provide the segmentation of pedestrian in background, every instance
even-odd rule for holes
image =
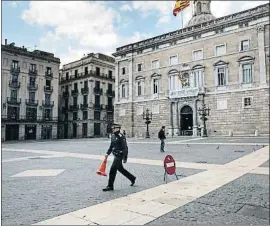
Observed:
[[[158,134],[158,137],[161,141],[160,148],[160,152],[164,152],[165,140],[166,139],[165,132],[165,126],[162,126],[162,127]]]
[[[109,174],[109,179],[107,187],[102,190],[105,191],[110,191],[114,190],[114,182],[116,177],[117,171],[117,170],[121,173],[131,181],[131,186],[133,186],[135,182],[136,179],[137,178],[125,169],[124,168],[122,162],[125,163],[127,162],[128,154],[128,148],[125,136],[121,133],[120,132],[121,125],[119,124],[113,124],[112,128],[113,132],[111,136],[111,143],[109,148],[105,156],[106,157],[112,153],[113,153],[114,157],[114,158]]]

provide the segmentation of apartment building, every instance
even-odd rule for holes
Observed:
[[[57,139],[58,106],[58,80],[60,59],[55,57],[53,53],[44,52],[39,50],[29,51],[24,47],[18,47],[13,43],[8,44],[7,40],[5,40],[5,44],[1,45],[2,49],[2,78],[1,93],[2,97],[1,112],[1,127],[2,141],[8,140]]]
[[[117,48],[113,55],[116,59],[115,80],[115,121],[121,121],[123,129],[126,130],[128,136],[145,136],[146,127],[143,115],[147,109],[152,113],[152,121],[149,127],[151,136],[157,137],[157,133],[162,125],[166,126],[167,131],[171,136],[182,135],[200,136],[204,126],[201,114],[204,103],[209,112],[206,123],[207,134],[211,136],[220,135],[252,135],[269,134],[269,3],[251,9],[219,18],[215,18],[212,14],[210,8],[211,1],[194,1],[194,12],[193,16],[185,28],[135,43]]]
[[[59,110],[60,114],[59,123],[59,138],[75,138],[98,137],[106,136],[110,132],[113,121],[114,108],[113,103],[114,102],[115,62],[114,58],[100,53],[90,53],[79,60],[63,65],[60,75],[59,102]]]

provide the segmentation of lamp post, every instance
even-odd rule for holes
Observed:
[[[150,138],[149,129],[149,124],[151,123],[152,117],[152,113],[149,113],[149,109],[146,109],[146,114],[144,111],[143,114],[143,119],[146,120],[145,123],[147,126],[146,134],[146,138]]]
[[[203,132],[202,137],[207,137],[206,123],[206,119],[207,120],[209,119],[205,116],[209,116],[209,112],[210,110],[208,107],[207,109],[204,101],[205,94],[202,94],[202,108],[200,108],[198,109],[199,113],[200,117],[201,115],[201,120],[203,120]]]

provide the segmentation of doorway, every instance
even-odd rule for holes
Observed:
[[[28,140],[36,140],[36,125],[25,125],[25,139]]]
[[[87,129],[87,123],[83,123],[82,126],[82,132],[83,138],[86,138],[87,136],[87,131],[88,127]]]
[[[181,128],[181,135],[184,136],[192,136],[193,134],[193,111],[191,107],[189,106],[184,106],[181,110],[180,115],[181,113],[181,120],[180,118]]]
[[[100,128],[101,124],[99,123],[94,123],[94,135],[96,136],[100,136]]]
[[[19,140],[19,125],[9,124],[10,125],[6,125],[6,140],[8,141],[15,140]]]
[[[77,136],[77,123],[73,123],[73,138],[76,138]]]
[[[68,137],[68,125],[66,122],[64,125],[64,139],[67,139]]]

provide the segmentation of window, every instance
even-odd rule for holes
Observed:
[[[77,105],[77,97],[73,97],[73,104],[74,106]]]
[[[158,92],[158,79],[153,79],[153,94],[157,94]]]
[[[65,92],[68,92],[68,85],[66,85],[65,88]]]
[[[99,91],[100,87],[100,81],[95,81],[95,86]]]
[[[65,113],[64,118],[65,121],[68,121],[68,113]]]
[[[252,98],[250,97],[245,97],[247,98],[243,98],[243,105],[244,107],[248,107],[251,106]]]
[[[84,82],[84,88],[87,88],[88,86],[88,81],[86,79]]]
[[[78,88],[78,84],[76,83],[74,83],[74,90],[77,90]]]
[[[96,67],[96,75],[100,76],[100,68],[98,67]]]
[[[100,105],[100,96],[99,95],[95,95],[95,105],[98,106]]]
[[[70,79],[69,78],[69,72],[66,72],[66,80]]]
[[[88,73],[88,67],[85,67],[85,75],[89,74]]]
[[[137,90],[138,94],[137,92],[138,96],[140,96],[142,95],[142,86],[141,81],[138,81],[137,84]]]
[[[100,120],[100,111],[94,111],[94,120]]]
[[[35,78],[34,77],[30,77],[30,81],[29,84],[30,82],[30,87],[34,87],[35,85]]]
[[[88,118],[88,111],[83,111],[83,120],[87,120]]]
[[[78,115],[77,112],[73,112],[73,120],[77,120],[78,119]]]
[[[112,72],[113,71],[109,70],[109,79],[112,79]]]
[[[243,83],[247,84],[252,82],[252,64],[242,64],[242,71],[243,79]]]
[[[249,50],[249,40],[244,40],[242,41],[241,42],[240,47],[240,51],[245,51]]]
[[[126,68],[124,66],[122,69],[122,75],[125,75],[126,73]]]
[[[194,61],[203,59],[203,51],[201,50],[195,50],[197,51],[193,51],[193,59]]]
[[[113,106],[112,97],[108,97],[107,102],[108,100],[108,107],[112,108],[111,107]]]
[[[13,60],[12,64],[12,68],[17,69],[19,68],[19,62],[14,60]]]
[[[30,102],[34,102],[35,98],[35,92],[29,92],[29,98]]]
[[[35,72],[36,70],[36,64],[30,64],[30,70],[31,72]]]
[[[78,70],[75,70],[75,78],[77,78],[78,74]]]
[[[50,105],[51,95],[52,94],[49,94],[45,93],[45,103],[46,105]]]
[[[11,90],[11,99],[16,100],[17,100],[17,90]]]
[[[159,60],[156,60],[152,61],[152,69],[160,68],[159,67]]]
[[[51,67],[46,67],[46,74],[51,75],[52,71]]]
[[[221,86],[225,86],[226,84],[226,69],[225,67],[224,67],[217,68],[217,70],[218,84],[216,85]]]
[[[137,70],[138,72],[142,71],[142,63],[138,63],[140,64],[137,64]]]
[[[12,83],[17,84],[18,82],[18,75],[17,74],[13,74],[12,77]]]
[[[123,84],[121,85],[122,91],[122,98],[125,98],[126,97],[125,93],[126,95],[126,87],[125,86],[127,85]]]
[[[108,83],[108,91],[112,91],[112,84],[110,83]]]
[[[51,109],[45,109],[44,112],[45,119],[50,119],[51,117]]]
[[[169,60],[169,65],[176,65],[178,62],[178,58],[176,54],[175,56],[171,56]]]
[[[88,96],[86,95],[84,95],[83,98],[83,104],[87,104],[88,100]]]
[[[46,88],[50,88],[51,86],[51,81],[50,80],[46,80]]]
[[[222,45],[216,46],[216,53],[215,51],[216,55],[216,56],[220,56],[226,54],[226,45],[224,44]]]
[[[27,107],[26,110],[26,117],[29,121],[29,119],[32,120],[36,120],[37,116],[37,108],[33,108]]]

